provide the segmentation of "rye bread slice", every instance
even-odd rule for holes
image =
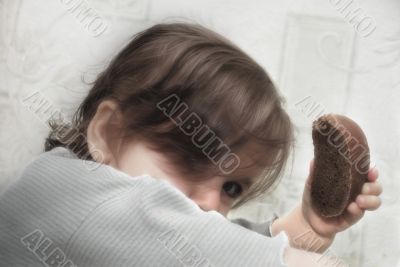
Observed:
[[[357,195],[360,194],[363,184],[368,181],[367,175],[370,165],[370,155],[367,140],[361,128],[352,120],[345,116],[334,114],[328,114],[319,118],[313,122],[312,132],[312,136],[314,147],[314,164],[313,175],[311,183],[311,203],[314,210],[323,217],[334,217],[343,214],[350,202],[354,201]]]

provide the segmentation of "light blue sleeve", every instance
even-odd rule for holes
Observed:
[[[167,183],[148,176],[140,180],[135,188],[109,200],[94,210],[74,234],[68,247],[67,253],[73,256],[76,264],[83,266],[123,266],[128,263],[132,266],[182,266],[216,266],[220,267],[245,266],[264,266],[279,267],[283,266],[283,250],[287,244],[287,239],[284,233],[271,239],[232,223],[216,211],[204,212],[182,193]]]
[[[2,266],[30,266],[95,267],[123,266],[154,267],[183,266],[204,267],[209,266],[222,267],[263,266],[280,267],[284,266],[282,259],[283,251],[287,245],[287,239],[284,234],[271,238],[256,233],[231,222],[216,211],[205,212],[180,191],[168,183],[146,175],[132,177],[103,164],[96,169],[87,168],[81,160],[69,156],[68,151],[62,148],[58,148],[40,156],[26,168],[19,179],[0,195],[0,261]]]

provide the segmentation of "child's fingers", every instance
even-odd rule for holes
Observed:
[[[379,173],[377,168],[375,167],[373,168],[371,168],[368,173],[368,177],[369,181],[373,182],[377,180],[379,176]]]
[[[368,183],[368,182],[363,185],[361,194],[369,195],[373,195],[378,196],[382,193],[382,187],[380,183],[376,181],[377,182]]]
[[[357,195],[356,201],[357,205],[362,209],[368,210],[371,211],[375,210],[379,208],[381,204],[381,200],[378,196],[368,195],[359,195],[358,197]]]
[[[362,218],[364,214],[364,210],[360,208],[356,202],[352,202],[347,208],[348,213],[345,213],[345,220],[346,224],[347,224],[345,228],[346,228],[352,225]]]

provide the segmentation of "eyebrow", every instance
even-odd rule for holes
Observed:
[[[230,180],[232,181],[239,182],[247,187],[247,189],[257,181],[256,177],[248,176],[247,177],[244,173],[243,175],[226,175],[225,177],[232,179]]]
[[[255,181],[256,180],[250,177],[245,177],[243,178],[237,179],[236,181],[240,182],[247,186],[248,189],[251,185],[253,185]]]

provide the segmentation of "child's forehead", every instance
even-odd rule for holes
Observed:
[[[231,173],[225,175],[225,177],[228,177],[237,180],[239,180],[245,183],[253,184],[258,178],[264,169],[261,166],[254,164],[250,165],[240,165],[236,170]]]
[[[260,175],[265,168],[271,163],[272,159],[271,155],[258,146],[259,147],[252,147],[250,146],[236,155],[239,157],[240,162],[239,166],[229,175],[239,177],[249,176],[247,177],[254,177]]]

